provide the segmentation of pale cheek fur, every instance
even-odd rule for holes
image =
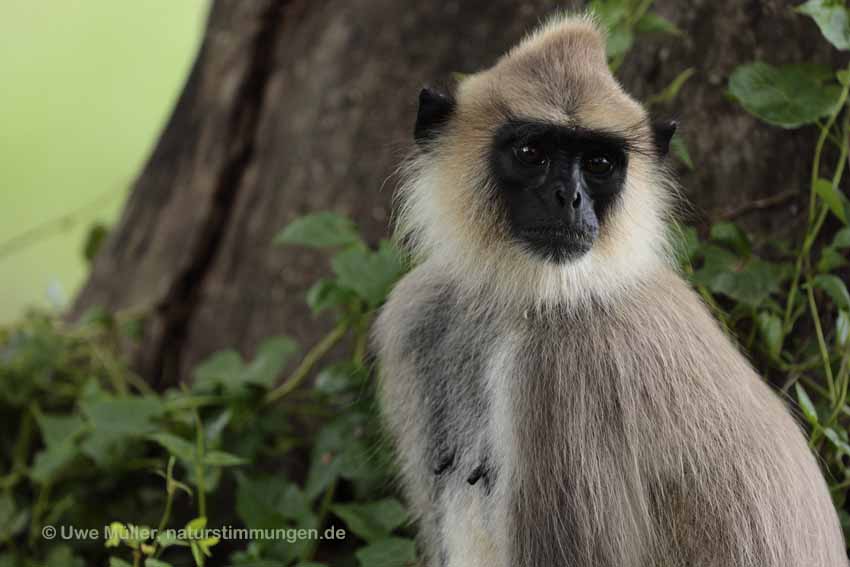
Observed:
[[[496,284],[499,289],[497,295],[503,299],[534,303],[541,307],[557,303],[572,303],[607,297],[631,285],[669,260],[664,220],[667,204],[663,192],[653,193],[649,187],[666,185],[664,178],[637,159],[630,165],[626,188],[601,231],[600,238],[587,255],[575,261],[558,265],[534,258],[506,236],[504,228],[493,218],[494,212],[486,194],[486,182],[469,176],[461,183],[451,183],[440,162],[424,161],[411,166],[417,173],[399,192],[402,205],[396,232],[412,243],[414,254],[421,259],[430,258],[467,285],[471,291]]]

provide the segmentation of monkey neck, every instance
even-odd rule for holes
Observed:
[[[622,297],[633,294],[635,290],[655,285],[675,271],[670,264],[660,257],[651,256],[638,263],[623,263],[589,255],[573,263],[555,264],[538,261],[530,262],[525,257],[520,263],[507,256],[486,261],[455,263],[433,257],[425,262],[423,271],[449,281],[458,291],[466,304],[476,309],[509,312],[525,316],[547,316],[565,310],[592,305],[603,306],[616,304]]]

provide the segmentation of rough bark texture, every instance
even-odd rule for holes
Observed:
[[[209,352],[233,345],[248,355],[262,338],[284,332],[309,345],[327,325],[310,317],[303,300],[305,288],[328,268],[319,252],[271,247],[272,236],[291,219],[311,211],[330,209],[353,217],[372,241],[386,235],[393,182],[385,183],[410,140],[417,91],[421,85],[488,65],[542,16],[565,3],[551,1],[473,0],[430,3],[407,0],[217,0],[213,6],[203,47],[170,122],[136,185],[122,218],[95,263],[92,275],[76,301],[75,314],[94,304],[113,309],[150,309],[135,361],[139,371],[159,385],[173,384]],[[680,118],[697,170],[683,174],[682,183],[702,220],[758,199],[805,186],[811,136],[762,126],[724,98],[726,80],[736,64],[760,58],[777,64],[832,57],[813,23],[791,13],[785,1],[753,0],[657,0],[658,10],[685,30],[689,37],[644,40],[625,62],[620,73],[627,87],[641,98],[660,90],[682,69],[693,66],[698,71],[668,114]],[[778,210],[752,214],[751,225],[765,235],[788,224],[801,200],[792,199]]]

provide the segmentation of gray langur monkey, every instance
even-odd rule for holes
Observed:
[[[419,263],[394,289],[376,324],[382,414],[396,446],[405,491],[419,522],[423,565],[433,567],[847,567],[842,533],[826,484],[794,418],[717,325],[704,305],[673,268],[666,233],[673,186],[662,164],[675,124],[652,125],[644,108],[622,89],[606,65],[604,36],[590,18],[563,15],[550,20],[502,57],[493,67],[462,79],[451,97],[423,89],[415,132],[417,148],[401,185],[397,234]]]

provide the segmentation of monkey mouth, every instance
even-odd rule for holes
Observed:
[[[525,228],[521,229],[520,233],[523,237],[531,239],[573,240],[579,240],[587,237],[585,231],[576,228],[560,225],[554,225],[552,226],[538,226]]]
[[[551,262],[560,263],[579,258],[589,251],[595,239],[595,234],[579,227],[559,225],[546,225],[522,228],[518,232],[518,236],[533,254]]]

